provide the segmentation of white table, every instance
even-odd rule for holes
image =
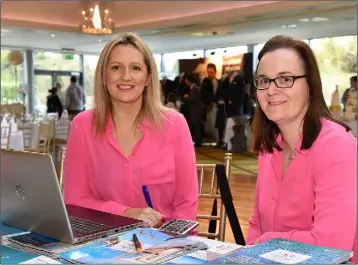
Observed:
[[[232,144],[230,139],[234,137],[234,131],[233,129],[235,125],[234,119],[232,118],[228,118],[226,124],[225,132],[224,137],[224,141],[227,145],[227,150],[230,151],[232,150]],[[251,128],[248,123],[246,126],[245,124],[245,132],[247,139],[247,146],[248,150],[251,150]]]
[[[354,120],[350,121],[344,121],[344,123],[345,123],[353,130],[351,131],[354,136],[357,137],[358,133],[357,134],[358,128],[357,129],[358,123],[358,121],[357,120]]]
[[[21,131],[17,131],[15,132],[11,132],[10,136],[9,149],[12,149],[18,151],[24,151],[24,143],[23,132]]]

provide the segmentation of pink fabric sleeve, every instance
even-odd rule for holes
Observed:
[[[317,150],[317,153],[311,156],[316,158],[313,164],[315,188],[315,209],[313,213],[314,222],[313,227],[310,231],[305,231],[293,230],[289,232],[268,232],[263,234],[259,239],[260,243],[274,238],[283,238],[310,244],[348,250],[352,250],[354,243],[356,233],[357,215],[357,144],[356,139],[350,139],[337,136],[328,138],[322,144],[323,150]]]
[[[248,234],[246,240],[246,245],[253,245],[257,239],[261,236],[262,233],[261,228],[260,217],[258,209],[259,203],[259,177],[257,177],[257,181],[255,191],[255,198],[253,214],[251,218],[249,220],[249,229]],[[259,164],[260,164],[261,156],[259,156],[258,163]]]
[[[88,153],[87,144],[85,140],[85,136],[83,132],[90,130],[90,128],[85,128],[76,122],[78,122],[77,118],[81,116],[77,116],[72,122],[70,132],[68,138],[65,157],[64,170],[64,199],[66,204],[70,204],[114,214],[121,215],[128,209],[128,207],[117,202],[113,201],[103,201],[95,198],[91,191],[89,175],[87,171],[87,159]]]
[[[175,174],[175,180],[176,184],[175,193],[173,204],[174,211],[172,217],[173,218],[181,219],[196,220],[198,201],[198,185],[195,153],[190,132],[186,121],[181,114],[180,118],[176,121],[177,125],[175,129],[176,136],[174,139],[174,148]]]

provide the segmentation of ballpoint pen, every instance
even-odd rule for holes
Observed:
[[[142,246],[137,236],[135,235],[137,234],[133,234],[133,240],[136,250],[137,253],[141,253],[142,249]]]
[[[146,185],[143,185],[142,188],[143,193],[148,206],[148,207],[153,208],[153,207],[149,193],[148,189]]]

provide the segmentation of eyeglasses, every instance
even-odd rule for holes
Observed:
[[[291,88],[293,85],[296,79],[298,79],[306,77],[306,75],[294,76],[285,75],[283,76],[279,76],[275,78],[271,79],[266,77],[258,77],[253,79],[253,83],[257,90],[264,90],[268,89],[272,81],[273,82],[274,82],[277,87],[280,88]]]

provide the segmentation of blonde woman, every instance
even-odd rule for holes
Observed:
[[[187,123],[182,115],[163,106],[160,99],[160,87],[156,65],[152,53],[144,42],[135,34],[127,33],[123,37],[110,41],[101,53],[95,75],[94,100],[94,108],[78,115],[72,122],[66,150],[64,193],[66,203],[143,220],[150,227],[158,227],[165,220],[176,218],[196,220],[198,196],[197,191],[197,179],[195,153]],[[149,207],[142,190],[142,185],[146,185],[152,202],[152,208]]]

